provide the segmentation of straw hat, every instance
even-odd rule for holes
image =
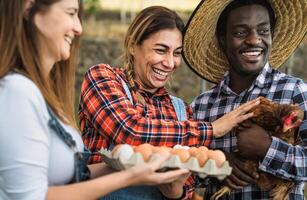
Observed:
[[[232,0],[202,0],[191,16],[185,29],[183,47],[183,57],[186,62],[193,71],[203,78],[214,83],[218,83],[222,78],[224,74],[229,68],[229,64],[224,54],[218,44],[217,38],[215,36],[215,30],[218,19],[221,13],[224,9]],[[307,29],[307,0],[268,0],[271,4],[274,11],[275,11],[276,23],[273,40],[271,54],[269,58],[269,61],[273,68],[277,68],[286,61],[303,39]]]

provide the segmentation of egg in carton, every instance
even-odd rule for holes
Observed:
[[[114,169],[121,170],[150,161],[155,158],[158,154],[171,154],[168,160],[162,163],[160,171],[163,171],[171,169],[184,168],[188,169],[196,175],[202,178],[209,176],[213,176],[221,180],[227,176],[231,174],[232,169],[229,164],[226,160],[225,155],[221,151],[217,150],[209,150],[205,147],[191,147],[176,145],[172,148],[166,147],[155,147],[149,144],[142,144],[138,146],[133,147],[127,144],[118,145],[111,151],[105,149],[101,149],[100,153],[102,154],[106,163]]]

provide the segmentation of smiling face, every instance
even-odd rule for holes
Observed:
[[[51,60],[51,62],[55,62],[69,59],[72,42],[74,38],[82,33],[82,29],[80,21],[78,17],[79,4],[78,0],[61,0],[54,3],[45,11],[39,11],[34,17],[34,23],[38,29],[39,35],[40,53],[41,51],[42,60],[47,59]]]
[[[180,31],[176,28],[172,29],[164,29],[152,34],[139,45],[134,45],[131,52],[134,58],[134,69],[135,81],[139,83],[142,89],[151,92],[155,92],[159,88],[164,86],[173,72],[177,69],[180,64],[181,60],[182,42],[182,35]]]
[[[271,50],[272,43],[272,39],[270,27],[270,20],[268,10],[264,7],[260,5],[251,5],[249,6],[243,6],[235,9],[230,12],[228,18],[226,28],[226,36],[221,42],[224,47],[226,55],[230,64],[230,71],[242,77],[246,76],[255,75],[259,73],[265,65],[268,60],[269,54]]]

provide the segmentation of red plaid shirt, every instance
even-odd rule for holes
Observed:
[[[138,102],[134,91],[130,90],[131,92],[134,104],[132,104],[126,94],[123,86],[121,80],[127,81],[126,76],[122,69],[109,67],[110,65],[100,64],[90,68],[85,75],[82,85],[79,109],[79,115],[84,144],[93,152],[97,152],[102,148],[108,148],[112,145],[123,143],[134,145],[138,145],[144,143],[149,143],[155,146],[165,146],[172,147],[177,144],[188,146],[209,146],[212,138],[212,127],[210,123],[195,121],[192,118],[192,111],[190,107],[187,107],[187,121],[182,122],[177,120],[176,114],[169,95],[165,88],[161,88],[154,94],[150,94],[146,92],[140,92],[147,104],[145,106]],[[95,163],[102,162],[102,158],[98,153],[90,158],[89,163]],[[189,196],[191,195],[194,182],[190,177],[187,183]]]

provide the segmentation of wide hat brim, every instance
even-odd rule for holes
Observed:
[[[220,15],[223,10],[232,0],[202,0],[194,11],[190,18],[184,31],[183,48],[183,57],[188,66],[197,74],[201,77],[213,83],[218,83],[229,68],[229,64],[224,54],[218,44],[217,38],[215,36],[216,25]],[[306,33],[307,27],[307,0],[268,0],[271,4],[276,16],[276,24],[273,36],[272,50],[269,58],[269,62],[274,68],[278,68],[284,63],[297,47],[300,44]]]

